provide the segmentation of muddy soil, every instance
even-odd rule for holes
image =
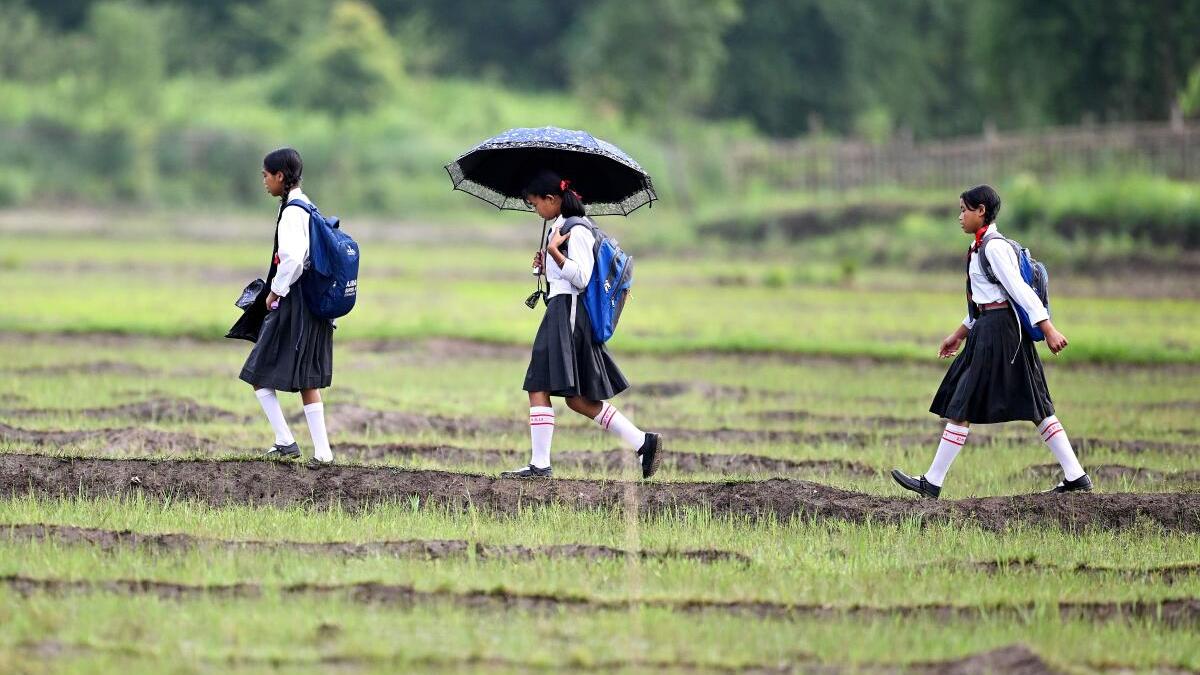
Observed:
[[[341,597],[353,602],[408,607],[434,602],[444,602],[479,610],[561,611],[574,609],[583,611],[628,610],[631,601],[598,599],[580,595],[560,595],[512,592],[505,589],[454,591],[445,589],[421,590],[411,586],[368,582],[344,584],[297,584],[282,586],[265,586],[254,582],[222,585],[196,585],[138,579],[95,580],[75,580],[5,575],[0,577],[0,583],[23,595],[41,592],[61,594],[104,592],[125,595],[146,595],[169,599],[184,599],[202,597],[235,598],[258,598],[271,591],[286,596]],[[1033,603],[1021,603],[969,606],[930,604],[877,607],[856,605],[841,606],[753,601],[650,599],[632,601],[638,606],[682,612],[712,612],[736,614],[759,618],[844,618],[883,619],[922,618],[944,621],[1023,616],[1039,609]],[[1093,621],[1135,620],[1150,621],[1173,627],[1193,626],[1200,622],[1200,598],[1180,598],[1160,601],[1104,602],[1062,602],[1049,606],[1063,618]]]
[[[215,452],[229,449],[215,441],[187,433],[134,428],[115,428],[84,430],[30,430],[13,427],[0,422],[0,441],[59,446],[87,442],[97,442],[103,447],[102,452],[115,455],[143,452],[166,453]]]
[[[1009,673],[1017,675],[1049,675],[1060,673],[1024,645],[1012,645],[947,661],[918,662],[907,664],[869,663],[852,666],[821,662],[809,653],[794,652],[778,663],[732,666],[676,659],[666,660],[627,658],[558,664],[524,661],[502,657],[462,656],[450,655],[403,661],[409,668],[456,672],[462,670],[493,670],[525,672],[624,672],[631,669],[636,671],[713,673],[745,675],[790,675],[801,672],[813,675],[871,674],[964,675],[980,673]],[[208,658],[199,653],[192,660],[210,662],[219,667],[239,666],[244,667],[258,666],[275,670],[288,667],[310,667],[314,665],[362,668],[395,667],[398,663],[389,655],[360,653],[319,655],[315,658],[270,656],[265,657],[247,653]],[[93,644],[69,644],[54,640],[19,643],[16,648],[26,655],[43,659],[81,658],[108,651]],[[335,624],[322,624],[320,631],[335,631],[340,628]],[[125,654],[127,658],[154,658],[144,654]],[[1157,672],[1174,672],[1167,668]]]
[[[992,574],[1007,571],[1040,571],[1069,574],[1117,575],[1132,580],[1153,580],[1170,585],[1176,581],[1200,574],[1200,563],[1182,563],[1142,568],[1129,568],[1098,566],[1082,563],[1072,566],[1065,566],[1042,562],[1032,558],[1020,558],[969,562],[953,561],[947,564],[954,567],[966,566],[973,570]]]
[[[454,508],[474,507],[498,514],[512,514],[523,508],[554,504],[583,509],[620,508],[628,496],[643,514],[674,513],[683,508],[708,509],[718,515],[782,518],[801,517],[864,521],[899,522],[912,519],[928,522],[966,521],[994,531],[1014,525],[1054,525],[1073,531],[1081,528],[1122,529],[1144,522],[1177,532],[1200,532],[1200,493],[1027,495],[937,501],[867,495],[802,480],[774,478],[768,480],[679,483],[594,480],[520,480],[453,472],[339,465],[313,469],[301,464],[260,461],[212,461],[69,458],[9,453],[0,455],[0,495],[22,495],[95,497],[140,494],[157,499],[189,499],[213,505],[244,504],[275,506],[338,504],[353,511],[380,502],[418,500]]]
[[[1135,467],[1116,464],[1089,466],[1087,470],[1091,478],[1107,481],[1120,481],[1125,480],[1141,482],[1164,483],[1187,485],[1200,483],[1200,470],[1164,471],[1142,467]],[[1041,464],[1028,467],[1026,471],[1029,475],[1041,478],[1061,477],[1061,467],[1056,464]]]
[[[106,551],[127,548],[144,548],[164,552],[190,551],[199,548],[213,548],[236,551],[282,551],[350,557],[384,556],[429,559],[463,558],[473,554],[476,558],[522,560],[541,558],[597,560],[623,558],[632,555],[648,560],[687,559],[706,563],[732,561],[748,564],[751,559],[740,553],[711,549],[676,551],[630,551],[601,545],[573,544],[531,546],[470,542],[463,540],[409,540],[362,542],[318,542],[225,540],[178,533],[154,534],[48,524],[0,525],[0,536],[6,535],[12,539],[46,540],[69,545],[91,545]]]
[[[79,363],[18,367],[10,371],[19,375],[34,376],[63,376],[82,375],[86,376],[99,375],[148,376],[157,374],[157,372],[136,364],[123,362],[105,361]]]
[[[191,399],[164,396],[115,406],[69,410],[65,411],[50,409],[25,409],[9,411],[10,415],[25,416],[66,412],[92,419],[108,420],[113,419],[128,419],[145,422],[198,423],[219,421],[234,422],[248,422],[251,418],[245,415],[238,415],[222,409],[199,403]]]
[[[873,476],[878,472],[865,463],[839,459],[794,460],[742,453],[732,454],[671,451],[664,454],[661,467],[663,471],[680,474],[712,473],[767,474],[836,473],[860,477]],[[434,461],[447,465],[482,464],[499,467],[520,466],[527,458],[527,450],[475,449],[436,445],[382,444],[338,444],[337,451],[359,460],[415,460]],[[554,451],[553,460],[554,467],[584,471],[615,473],[638,466],[635,454],[626,450],[615,449],[606,451]]]

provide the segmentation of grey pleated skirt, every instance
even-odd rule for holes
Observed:
[[[626,390],[630,385],[604,346],[593,342],[590,320],[584,304],[574,295],[557,295],[550,300],[535,338],[523,388],[528,392],[543,391],[559,397],[582,397],[596,401],[608,400]],[[574,323],[572,326],[572,308],[574,304]]]
[[[278,309],[267,314],[257,339],[240,374],[240,379],[258,388],[270,388],[287,392],[330,387],[332,380],[332,342],[334,327],[332,321],[315,317],[304,302],[299,286],[295,285],[286,297],[282,298]]]
[[[930,411],[949,420],[986,424],[1013,421],[1040,422],[1055,411],[1045,378],[1043,367],[1034,342],[1025,334],[1019,333],[1017,320],[1011,309],[985,311],[976,321],[969,333],[962,351],[951,364],[933,400]]]

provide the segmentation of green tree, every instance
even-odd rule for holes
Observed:
[[[574,86],[582,95],[610,100],[631,115],[642,115],[666,124],[677,114],[699,112],[710,100],[717,84],[717,77],[727,54],[723,39],[726,32],[740,18],[739,6],[735,0],[714,0],[698,3],[687,0],[646,0],[638,4],[635,12],[625,0],[602,0],[588,9],[581,19],[574,38],[564,43],[564,58],[571,66]]]
[[[402,64],[399,50],[388,32],[380,15],[368,4],[355,0],[341,0],[332,9],[328,23],[322,30],[310,32],[295,41],[303,48],[291,71],[293,75],[282,86],[279,98],[340,116],[370,111],[389,98],[402,78]]]

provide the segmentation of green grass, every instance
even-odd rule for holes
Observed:
[[[612,348],[624,352],[678,353],[687,351],[756,352],[925,360],[965,314],[960,280],[952,274],[924,278],[894,294],[877,292],[891,278],[868,275],[847,286],[800,284],[723,285],[719,280],[745,274],[754,267],[713,258],[673,260],[652,250],[638,253],[638,281]],[[238,315],[232,303],[244,283],[260,273],[261,244],[107,241],[83,236],[72,242],[48,242],[41,237],[15,236],[0,278],[9,295],[0,310],[0,320],[9,332],[104,332],[218,339]],[[360,283],[361,297],[354,313],[339,323],[338,339],[454,337],[518,345],[529,343],[541,314],[527,310],[521,302],[531,289],[525,254],[521,249],[382,244],[369,248]],[[1055,323],[1074,342],[1060,359],[1107,363],[1200,363],[1200,303],[1195,300],[1056,296],[1053,305]],[[771,268],[761,264],[756,276]]]
[[[215,507],[140,497],[121,499],[11,497],[0,499],[0,574],[89,581],[136,579],[200,584],[262,583],[263,598],[166,600],[98,591],[63,595],[0,588],[0,670],[90,672],[320,670],[339,665],[367,670],[656,670],[670,664],[695,670],[819,663],[840,666],[941,660],[1020,642],[1060,667],[1200,668],[1193,626],[1172,628],[1156,620],[1097,622],[1057,617],[1054,603],[1200,598],[1200,574],[1165,576],[1136,570],[1200,562],[1198,536],[1138,527],[1080,532],[1019,525],[996,533],[965,523],[922,524],[723,518],[701,509],[639,519],[554,505],[500,516],[475,510],[451,512],[404,500],[350,512],[335,508]],[[836,254],[850,233],[804,248],[666,250],[635,235],[639,282],[611,350],[634,386],[615,403],[645,429],[669,429],[667,451],[856,461],[874,470],[866,475],[806,470],[796,476],[878,495],[899,495],[886,473],[893,465],[920,472],[929,463],[939,432],[927,405],[948,364],[932,357],[936,342],[962,318],[961,280],[956,273],[867,267],[845,277]],[[0,436],[0,451],[127,457],[244,458],[272,441],[257,402],[236,376],[250,345],[218,338],[237,315],[231,303],[245,281],[261,273],[264,229],[259,222],[231,220],[222,240],[198,240],[194,228],[142,214],[136,223],[105,232],[5,233],[0,262],[0,423],[31,430],[131,428],[212,440],[212,451],[174,450],[142,442],[114,449],[101,440],[43,446]],[[520,305],[530,286],[521,227],[537,225],[518,218],[449,228],[445,240],[387,238],[386,223],[371,223],[362,304],[337,329],[335,385],[324,392],[334,451],[346,463],[349,443],[413,443],[507,450],[510,462],[444,461],[417,454],[372,463],[491,473],[524,463],[528,449],[523,382],[528,343],[541,316]],[[1070,279],[1054,297],[1055,322],[1073,341],[1064,357],[1044,359],[1058,414],[1073,439],[1107,439],[1080,453],[1086,468],[1121,465],[1173,472],[1194,470],[1200,399],[1197,299],[1187,290],[1157,298],[1143,276],[1135,293],[1092,293],[1090,283],[1122,284],[1120,279]],[[744,554],[751,561],[623,560],[351,557],[206,545],[176,553],[13,539],[4,524],[51,523],[151,533],[178,532],[227,540],[369,541],[419,538],[530,545],[581,543],[647,550],[716,549]],[[944,497],[1028,493],[1054,481],[1028,468],[1054,462],[1027,423],[975,427],[973,438],[999,438],[994,446],[970,442],[948,477]],[[567,608],[532,611],[463,607],[444,599],[401,607],[280,593],[290,583],[400,584],[431,592],[509,591],[632,603],[630,609]],[[896,608],[922,604],[1022,608],[944,623],[927,616],[764,618],[718,611],[686,614],[639,603],[692,599]],[[357,409],[490,421],[495,431],[443,433],[340,427]],[[157,399],[187,398],[246,419],[223,421],[99,417],[83,411]],[[554,452],[610,450],[619,443],[561,405]],[[1100,492],[1187,490],[1196,484],[1115,478],[1097,481]],[[809,441],[724,439],[710,432],[721,429],[809,434]],[[663,472],[661,481],[771,478],[736,469],[726,474]],[[632,477],[556,466],[556,477]],[[1031,559],[1045,567],[1007,565],[985,572],[972,563]],[[906,222],[906,238],[936,237],[932,224]],[[1115,448],[1113,442],[1173,443],[1176,450]],[[464,231],[495,236],[494,246],[467,245]],[[813,436],[847,431],[865,434],[863,441],[847,442]],[[685,385],[680,395],[655,394],[654,384]],[[300,421],[292,427],[306,453],[311,445]],[[299,414],[299,397],[283,395],[284,410]],[[644,221],[614,221],[615,234]],[[1079,564],[1125,571],[1083,572]]]

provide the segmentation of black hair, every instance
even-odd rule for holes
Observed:
[[[534,195],[542,197],[555,196],[561,197],[561,215],[565,218],[585,216],[585,209],[580,196],[571,186],[571,181],[563,179],[555,171],[543,170],[535,174],[527,184],[522,193],[525,196]]]
[[[984,184],[969,189],[961,193],[960,197],[968,209],[978,209],[981,205],[985,209],[983,218],[985,226],[994,223],[1001,206],[1001,199],[995,189],[988,185]]]
[[[288,201],[288,194],[301,183],[303,167],[303,161],[298,151],[289,147],[283,147],[270,152],[263,158],[263,168],[270,173],[283,172],[283,187],[281,195],[281,201],[279,219]]]

